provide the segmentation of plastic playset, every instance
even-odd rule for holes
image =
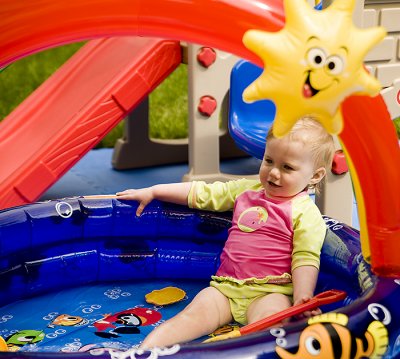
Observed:
[[[0,357],[99,358],[215,357],[316,358],[393,358],[400,355],[400,312],[397,304],[400,293],[400,199],[398,195],[400,148],[391,119],[399,115],[399,81],[389,79],[399,68],[387,55],[394,53],[400,10],[392,2],[386,6],[346,0],[336,0],[317,9],[303,0],[274,0],[200,1],[152,0],[42,1],[2,0],[0,10],[8,21],[0,23],[0,67],[29,54],[51,46],[91,38],[105,38],[92,41],[0,124],[0,149],[2,164],[0,171],[0,278]],[[299,117],[312,112],[337,139],[346,157],[358,205],[360,232],[341,222],[322,209],[328,230],[321,255],[321,268],[314,300],[309,304],[321,306],[323,313],[308,320],[292,320],[279,327],[271,317],[253,326],[230,325],[191,343],[143,351],[137,346],[152,329],[181,310],[208,281],[217,268],[220,253],[227,236],[231,214],[196,211],[154,200],[140,217],[135,217],[136,203],[118,201],[112,197],[73,198],[26,204],[34,201],[103,137],[115,124],[133,110],[182,60],[180,40],[198,44],[188,46],[188,63],[197,66],[191,75],[189,154],[190,170],[185,179],[203,178],[209,180],[230,178],[219,171],[220,133],[217,109],[226,101],[227,84],[205,93],[201,75],[214,77],[219,59],[230,58],[225,74],[231,72],[228,128],[235,143],[244,151],[260,159],[270,125],[277,136],[284,136]],[[338,158],[335,171],[340,174],[347,169]],[[308,308],[293,308],[290,315]],[[230,53],[247,60],[238,62]]]

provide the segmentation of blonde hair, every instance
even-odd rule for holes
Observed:
[[[309,117],[303,117],[297,121],[291,130],[288,135],[290,140],[302,141],[310,149],[314,162],[314,168],[315,170],[321,167],[324,167],[328,173],[331,169],[333,158],[335,151],[335,147],[333,138],[315,118]],[[326,176],[318,183],[309,187],[314,188],[317,193],[319,193],[323,182],[325,181]],[[275,138],[271,127],[266,137],[267,143],[270,138]]]

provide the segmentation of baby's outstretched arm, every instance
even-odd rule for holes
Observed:
[[[154,199],[156,199],[182,205],[187,205],[187,200],[188,196],[191,186],[191,182],[185,182],[181,183],[161,184],[150,187],[139,189],[130,189],[120,192],[116,193],[118,199],[125,200],[134,200],[140,202],[136,212],[136,216],[140,216],[147,205],[149,203]]]
[[[317,281],[319,271],[316,267],[312,266],[300,266],[294,270],[292,274],[293,286],[294,293],[293,294],[293,304],[296,305],[304,303],[309,301],[313,297],[315,288]],[[318,307],[310,312],[303,313],[303,317],[310,317],[322,313]]]

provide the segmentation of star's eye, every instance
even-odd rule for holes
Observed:
[[[334,55],[327,58],[326,62],[325,67],[328,72],[333,75],[338,75],[343,72],[344,66],[344,61],[342,58],[342,57]]]
[[[314,68],[320,68],[324,66],[326,61],[326,55],[323,49],[315,47],[316,48],[311,48],[307,53],[306,58],[309,65]]]

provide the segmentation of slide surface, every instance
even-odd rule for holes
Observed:
[[[276,111],[275,104],[270,100],[263,100],[250,103],[244,102],[242,96],[243,91],[256,79],[261,75],[263,69],[246,60],[240,60],[232,69],[230,82],[231,84],[229,95],[229,131],[237,146],[244,151],[259,159],[263,159],[267,132],[272,126]]]
[[[121,37],[96,40],[89,42],[69,60],[0,124],[0,155],[2,164],[0,168],[0,209],[34,201],[56,181],[99,141],[169,74],[181,63],[181,51],[179,42],[155,38]]]

